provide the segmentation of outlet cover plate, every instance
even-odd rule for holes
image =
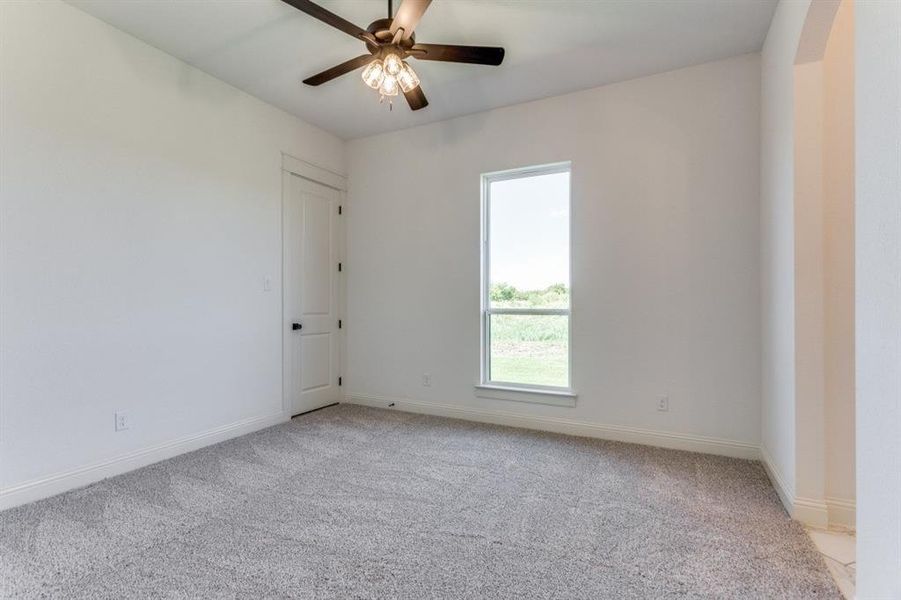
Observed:
[[[130,421],[128,412],[124,411],[120,411],[115,413],[115,431],[122,431],[130,429]]]

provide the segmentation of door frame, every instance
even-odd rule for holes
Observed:
[[[284,222],[285,198],[285,174],[292,174],[317,184],[336,190],[339,194],[339,203],[342,207],[342,217],[346,208],[347,188],[346,177],[324,168],[282,152],[280,178],[281,192],[279,221],[280,225],[280,265],[281,279],[280,316],[279,325],[281,332],[280,339],[282,407],[282,412],[290,418],[293,411],[286,392],[285,371],[285,282],[284,245],[285,241]],[[345,279],[346,268],[338,274],[336,308],[339,319],[345,321]],[[336,220],[337,250],[338,260],[346,267],[345,257],[345,229],[343,217]],[[342,376],[345,351],[345,326],[338,331],[338,373]],[[342,401],[346,395],[341,389],[340,396]]]

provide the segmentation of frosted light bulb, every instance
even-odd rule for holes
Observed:
[[[382,81],[379,91],[382,96],[390,97],[398,95],[398,84],[397,79],[389,74],[386,74]]]
[[[385,74],[384,66],[381,60],[375,60],[366,66],[362,73],[362,78],[366,85],[374,89],[379,89]]]
[[[404,63],[403,68],[397,76],[397,79],[400,86],[404,93],[409,92],[417,87],[421,83],[415,72],[408,64]]]
[[[392,53],[386,56],[384,60],[384,68],[387,74],[396,77],[402,70],[404,65],[399,56]]]

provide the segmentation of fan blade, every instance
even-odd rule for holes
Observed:
[[[391,34],[395,35],[398,29],[404,29],[402,39],[409,39],[425,11],[431,2],[431,0],[403,0],[394,17],[390,28]]]
[[[419,110],[428,106],[428,102],[420,86],[419,86],[408,92],[404,92],[404,95],[412,111]]]
[[[368,32],[348,21],[308,0],[282,0],[283,2],[329,25],[363,41],[374,41],[374,37]]]
[[[333,67],[304,80],[303,83],[312,86],[317,86],[366,65],[376,59],[376,56],[369,54],[362,55]]]
[[[412,46],[410,55],[420,60],[428,60],[463,63],[491,65],[496,66],[501,64],[505,55],[505,48],[495,47],[468,46],[433,44],[417,44]]]

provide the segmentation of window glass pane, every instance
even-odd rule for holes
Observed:
[[[489,372],[490,381],[523,384],[562,387],[568,387],[568,315],[489,315]]]
[[[569,308],[569,172],[563,172],[490,182],[488,236],[489,242],[489,300],[491,308]]]

